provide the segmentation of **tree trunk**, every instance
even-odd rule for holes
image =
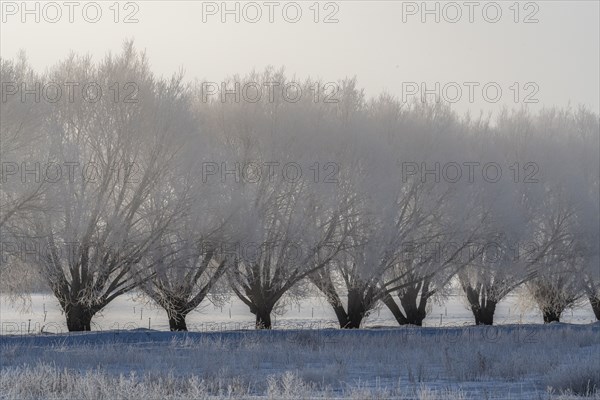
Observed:
[[[600,320],[600,296],[589,296],[589,300],[596,318],[598,320]]]
[[[491,300],[488,296],[480,293],[483,288],[479,290],[473,288],[469,286],[463,288],[464,289],[472,312],[475,319],[475,325],[493,325],[493,319],[497,303],[495,300]]]
[[[401,294],[399,293],[400,302],[405,312],[405,317],[408,324],[419,326],[422,326],[422,323],[426,316],[426,308],[428,297],[428,288],[429,286],[428,281],[408,288]]]
[[[65,309],[65,313],[67,325],[69,332],[87,331],[91,331],[91,320],[94,315],[96,311],[95,311],[90,307],[83,306],[79,304],[74,305],[67,305]]]
[[[271,310],[263,309],[257,309],[255,313],[256,317],[256,329],[272,329],[271,318],[270,313],[271,315]]]
[[[415,325],[418,326],[422,326],[422,323],[426,316],[425,310],[420,307],[418,307],[414,304],[410,302],[402,302],[402,305],[406,313],[407,324]]]
[[[169,315],[169,323],[170,331],[187,331],[187,327],[185,317],[186,319],[186,314],[182,312],[176,312],[172,311]]]
[[[476,325],[493,325],[494,315],[496,306],[496,302],[491,300],[487,300],[484,305],[478,305],[475,309],[472,305],[472,310],[475,320]]]
[[[559,322],[560,322],[561,311],[551,310],[542,310],[544,323]]]
[[[359,290],[352,289],[348,291],[348,294],[347,323],[341,328],[350,329],[356,329],[360,328],[361,323],[366,314],[366,308],[364,305],[364,300]]]
[[[349,322],[348,314],[346,312],[342,304],[332,304],[330,303],[333,308],[339,323],[340,327],[340,328],[344,328]]]
[[[402,313],[402,312],[394,300],[391,295],[387,294],[382,300],[382,302],[386,305],[393,315],[399,324],[400,325],[405,325],[409,323],[405,316]]]
[[[348,314],[348,322],[341,328],[348,329],[359,329],[363,318],[363,313],[356,311],[357,312],[352,312]]]
[[[326,296],[327,301],[333,309],[337,317],[340,328],[344,328],[349,322],[347,313],[336,290],[336,288],[332,281],[328,271],[318,271],[310,276],[309,277],[310,281]]]

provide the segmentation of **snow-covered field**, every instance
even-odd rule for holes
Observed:
[[[236,301],[216,307],[210,303],[188,317],[189,333],[170,333],[165,312],[133,297],[122,296],[92,320],[95,332],[69,334],[58,304],[51,295],[36,294],[26,307],[9,303],[6,298],[1,298],[0,317],[2,332],[0,339],[0,399],[216,399],[261,398],[280,399],[339,398],[364,399],[567,399],[577,394],[600,398],[594,387],[600,387],[600,323],[592,323],[593,315],[587,304],[565,313],[562,324],[543,325],[538,310],[520,307],[516,297],[510,297],[499,305],[495,327],[474,327],[471,314],[459,296],[452,296],[442,305],[434,304],[424,328],[399,327],[385,307],[377,310],[366,319],[364,330],[346,331],[336,329],[335,317],[328,304],[315,296],[297,304],[290,303],[275,319],[275,331],[253,331],[254,321],[246,306]]]
[[[11,304],[6,297],[0,295],[0,334],[12,334],[39,333],[42,329],[47,332],[62,333],[67,331],[65,319],[58,303],[53,295],[33,294],[30,303]],[[155,330],[168,330],[168,322],[165,311],[153,305],[144,302],[135,296],[120,296],[92,320],[92,330],[128,330],[140,328],[149,328]],[[217,331],[243,329],[252,329],[254,325],[254,317],[242,302],[235,297],[222,306],[215,306],[208,301],[187,317],[188,329],[192,331]],[[274,328],[279,329],[302,329],[306,327],[337,327],[335,314],[329,305],[320,297],[308,297],[300,303],[289,303],[278,315],[274,315]],[[473,316],[466,306],[462,296],[455,294],[446,299],[443,305],[431,303],[431,309],[423,325],[429,327],[474,325]],[[513,295],[499,303],[495,316],[495,324],[503,324],[543,323],[541,314],[535,307],[525,308],[519,304],[517,296]],[[596,321],[588,301],[573,310],[566,310],[560,322],[575,324],[587,324]],[[380,307],[364,320],[364,327],[397,326],[397,322],[386,307]]]
[[[328,398],[373,399],[561,399],[574,398],[576,394],[600,398],[594,389],[600,387],[600,323],[584,325],[557,324],[545,325],[510,325],[487,327],[365,329],[349,331],[333,329],[170,333],[145,329],[52,335],[5,335],[0,338],[1,362],[0,399],[226,399],[253,398],[286,399]]]

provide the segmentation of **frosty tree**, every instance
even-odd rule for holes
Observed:
[[[140,286],[144,293],[167,312],[170,330],[175,331],[187,331],[186,317],[206,299],[210,291],[214,289],[228,266],[225,243],[229,240],[230,221],[232,214],[228,193],[220,181],[203,180],[202,169],[205,161],[202,156],[209,142],[207,133],[200,129],[202,124],[198,121],[194,130],[186,141],[186,149],[181,149],[176,162],[171,165],[168,181],[164,183],[162,188],[155,188],[148,204],[155,213],[162,209],[171,208],[173,213],[180,211],[152,249],[148,251],[142,263],[153,271],[153,277]],[[212,142],[212,148],[217,149],[217,144]]]
[[[53,104],[44,125],[45,137],[41,145],[44,161],[72,167],[72,173],[63,175],[45,189],[42,201],[45,209],[33,213],[28,224],[29,237],[39,246],[39,254],[35,261],[41,276],[48,284],[65,312],[68,329],[72,331],[90,330],[92,317],[118,296],[131,290],[152,276],[148,269],[140,268],[140,261],[148,251],[154,247],[177,213],[177,208],[162,209],[147,207],[153,191],[164,178],[179,145],[176,139],[178,132],[189,130],[187,108],[181,107],[179,81],[163,82],[155,79],[150,72],[144,55],[136,52],[131,43],[127,43],[119,56],[109,56],[95,65],[89,58],[72,56],[61,63],[45,78],[47,82],[75,82],[96,90],[84,96],[64,97]],[[116,90],[123,87],[132,89],[126,96]]]
[[[521,286],[549,322],[558,320],[565,309],[586,299],[600,318],[599,226],[598,115],[583,109],[548,109],[533,115],[524,110],[502,113],[493,123],[487,118],[458,117],[447,104],[418,102],[406,104],[385,93],[369,100],[353,78],[330,83],[310,79],[299,81],[274,68],[228,79],[225,83],[184,83],[182,72],[168,79],[154,77],[144,56],[128,42],[121,53],[94,62],[88,57],[70,56],[42,75],[31,70],[23,59],[2,62],[2,87],[0,224],[3,280],[11,286],[32,268],[52,291],[63,309],[69,330],[90,330],[93,316],[120,295],[137,289],[167,312],[171,330],[187,330],[186,316],[208,299],[237,295],[255,317],[256,328],[272,328],[271,314],[291,299],[303,299],[312,289],[323,295],[334,311],[341,328],[358,328],[375,308],[385,304],[399,324],[423,325],[431,299],[441,299],[454,287],[461,289],[477,324],[493,324],[497,304]],[[42,102],[29,92],[24,96],[18,91],[38,85],[48,89]],[[490,180],[481,167],[492,164],[503,174]]]

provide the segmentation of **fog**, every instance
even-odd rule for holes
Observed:
[[[202,311],[235,305],[237,319],[257,330],[285,329],[293,309],[321,304],[320,322],[336,331],[400,327],[418,330],[438,325],[467,325],[589,323],[600,319],[600,39],[598,2],[191,2],[1,2],[0,229],[0,297],[9,341],[16,334],[51,335],[44,321],[17,333],[31,301],[37,309],[42,292],[54,310],[49,322],[71,333],[115,326],[134,303],[162,317],[149,330],[191,331],[224,315]],[[588,362],[572,374],[554,372],[561,394],[598,395],[598,368]],[[0,380],[16,397],[54,368],[36,364],[21,374],[11,366],[2,367],[3,376],[16,376],[17,387]],[[463,362],[495,379],[508,376],[478,351]],[[327,388],[308,385],[286,366],[283,381],[291,379],[306,393],[328,396]],[[564,328],[564,335],[581,336],[593,350],[592,327]],[[184,392],[223,396],[222,387],[197,389],[194,373]],[[244,389],[246,394],[278,393],[276,376],[270,390],[252,380],[258,389]],[[56,394],[65,397],[81,392],[77,384]],[[569,365],[552,359],[559,353],[551,349],[544,364]],[[533,376],[535,393],[550,383]],[[446,350],[446,376],[454,369]],[[371,364],[366,377],[381,378]],[[536,325],[531,332],[551,332]]]
[[[70,51],[90,54],[98,60],[109,51],[118,52],[124,39],[135,39],[137,46],[147,51],[155,73],[167,76],[180,68],[184,68],[186,78],[220,82],[231,75],[269,66],[285,66],[290,75],[309,76],[329,81],[356,76],[369,95],[374,96],[385,90],[396,96],[419,97],[406,85],[410,83],[424,84],[432,91],[439,82],[438,96],[455,101],[454,108],[459,112],[499,111],[503,105],[513,107],[523,105],[529,93],[526,105],[535,109],[548,105],[559,106],[585,104],[595,111],[599,110],[600,29],[598,25],[599,4],[594,1],[560,1],[520,2],[517,7],[511,2],[451,2],[448,6],[444,2],[360,1],[322,2],[316,8],[312,2],[254,2],[249,7],[242,2],[147,1],[124,3],[117,9],[109,2],[99,2],[97,6],[69,6],[57,1],[58,7],[44,10],[43,3],[31,3],[28,9],[35,12],[28,14],[20,2],[4,2],[0,56],[11,59],[22,49],[26,50],[32,65],[41,70],[68,55]],[[498,83],[503,93],[494,104],[486,100],[482,88],[486,83]],[[445,84],[457,82],[464,91],[460,97],[451,86],[446,94],[441,92]],[[481,83],[471,100],[465,82]],[[515,102],[516,89],[510,89],[516,81],[520,89]],[[490,88],[489,98],[496,100],[495,92]],[[528,82],[535,83],[538,87],[524,88]],[[40,4],[36,14],[34,4]]]

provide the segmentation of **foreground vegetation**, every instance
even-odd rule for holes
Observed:
[[[267,398],[275,399],[338,398],[367,399],[564,399],[580,396],[598,398],[600,386],[600,366],[597,355],[600,350],[600,325],[596,325],[538,325],[456,328],[403,328],[347,331],[334,329],[282,331],[236,331],[216,333],[189,333],[159,332],[147,330],[41,336],[5,336],[0,338],[2,369],[0,376],[1,399],[143,399],[216,399]]]

